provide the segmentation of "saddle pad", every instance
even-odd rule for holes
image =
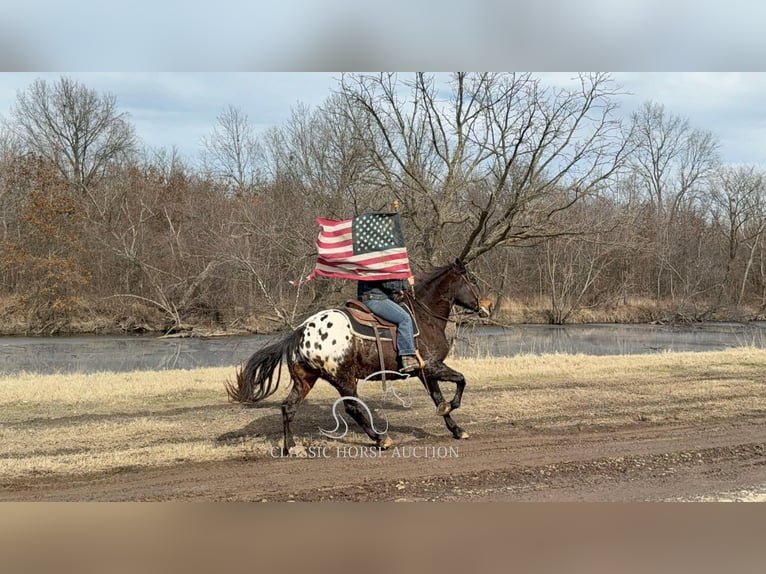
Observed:
[[[376,340],[374,331],[372,327],[361,323],[357,320],[347,308],[342,307],[335,310],[345,313],[350,323],[353,334],[363,339]],[[390,329],[384,327],[379,327],[378,330],[381,340],[386,341],[392,341]],[[419,329],[416,323],[415,326],[415,331],[414,335],[416,338],[419,334]]]

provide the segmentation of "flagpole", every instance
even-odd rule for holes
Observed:
[[[414,274],[413,276],[412,271],[410,268],[412,283],[409,284],[409,289],[411,293],[411,297],[413,302],[415,301]],[[417,323],[414,310],[414,304],[410,308],[410,312],[415,330],[418,330]],[[424,366],[424,361],[416,346],[415,353],[421,369],[421,371]],[[399,212],[400,202],[398,199],[395,199],[392,204],[395,212]],[[384,391],[385,389],[385,381],[384,383]]]

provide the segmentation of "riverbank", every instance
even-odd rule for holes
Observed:
[[[335,455],[320,460],[288,461],[271,456],[282,435],[280,404],[288,392],[286,384],[254,410],[227,402],[222,382],[234,376],[235,367],[174,371],[0,377],[0,434],[4,447],[0,459],[0,500],[512,500],[637,500],[708,495],[747,487],[747,481],[766,480],[762,472],[766,350],[743,348],[717,352],[598,357],[551,355],[490,359],[453,359],[448,364],[464,373],[468,382],[461,407],[452,415],[472,436],[468,441],[454,441],[417,380],[397,383],[399,396],[407,401],[407,407],[384,394],[379,383],[361,383],[360,396],[388,421],[390,435],[402,451],[419,446],[457,454],[449,459],[364,459]],[[319,452],[337,452],[337,445],[360,448],[370,442],[352,422],[349,435],[340,442],[324,438],[318,429],[333,429],[332,403],[338,395],[327,383],[319,382],[299,410],[294,423],[297,440]]]
[[[156,307],[139,300],[130,299],[112,300],[79,298],[64,311],[54,309],[36,310],[24,297],[0,297],[0,336],[109,335],[151,334],[158,336],[191,337],[204,337],[253,334],[273,334],[288,329],[285,321],[269,313],[256,314],[244,312],[237,316],[228,316],[219,312],[214,318],[209,314],[189,314],[179,323],[170,321],[167,315]],[[739,307],[679,306],[669,301],[659,303],[653,300],[633,297],[619,303],[574,311],[566,316],[565,324],[692,324],[704,321],[715,322],[746,322],[766,320],[762,309],[748,306]],[[551,311],[548,300],[536,298],[530,300],[504,302],[493,314],[491,320],[478,323],[510,326],[522,324],[536,325],[556,324],[556,314]],[[294,320],[300,323],[302,315]]]
[[[81,296],[64,310],[36,307],[23,297],[0,297],[0,336],[115,335],[141,335],[146,334],[185,337],[235,335],[277,332],[285,327],[283,323],[266,316],[247,315],[216,320],[203,314],[189,315],[180,323],[171,321],[168,316],[155,306],[133,299],[91,299]]]

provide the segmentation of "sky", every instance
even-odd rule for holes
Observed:
[[[150,148],[176,148],[187,160],[195,160],[199,154],[202,138],[212,132],[217,116],[230,104],[248,113],[249,122],[259,131],[284,123],[298,102],[314,107],[321,104],[330,94],[337,75],[328,73],[168,73],[164,72],[120,73],[15,73],[1,72],[0,77],[0,115],[9,118],[19,90],[25,90],[37,77],[55,83],[63,74],[101,93],[110,92],[116,96],[118,108],[126,112],[143,144]]]
[[[119,109],[128,113],[140,139],[149,148],[175,148],[188,160],[197,161],[203,138],[211,133],[217,117],[226,106],[232,105],[243,110],[258,131],[283,124],[298,103],[314,107],[325,101],[336,85],[339,74],[326,72],[219,72],[215,73],[123,72],[114,73],[94,72],[81,73],[61,72],[0,72],[0,116],[8,119],[19,90],[25,90],[37,77],[53,83],[64,74],[99,92],[111,92],[116,96]],[[693,128],[711,131],[719,138],[721,156],[724,162],[766,164],[766,73],[754,72],[617,72],[612,74],[626,94],[620,97],[620,112],[626,115],[648,100],[663,104],[667,112],[687,118]],[[567,85],[574,74],[563,72],[535,74],[547,85]]]
[[[766,155],[766,76],[756,70],[766,62],[766,2],[759,0],[729,0],[722,2],[668,0],[443,0],[436,5],[432,0],[389,0],[385,3],[358,0],[281,0],[275,3],[241,0],[136,0],[118,5],[100,0],[0,0],[0,71],[0,115],[7,115],[17,92],[39,76],[53,80],[65,73],[94,89],[114,93],[122,110],[129,112],[137,132],[148,147],[176,147],[186,157],[196,156],[201,138],[211,132],[216,116],[229,104],[244,110],[258,129],[283,123],[297,102],[317,106],[329,95],[338,75],[325,70],[405,69],[410,70],[497,70],[626,69],[639,71],[614,75],[629,94],[620,99],[624,115],[648,100],[663,104],[669,113],[687,117],[694,128],[712,131],[720,140],[723,160],[730,162],[761,163]],[[23,72],[27,70],[97,70],[116,69],[144,71],[112,73]],[[547,83],[566,83],[571,74],[547,72],[541,75]],[[167,70],[212,70],[220,72],[163,72]],[[699,71],[728,69],[742,72]]]

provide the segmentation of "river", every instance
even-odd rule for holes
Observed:
[[[546,325],[515,325],[507,327],[463,327],[459,329],[453,349],[455,357],[502,357],[520,354],[577,353],[596,355],[651,353],[670,351],[701,351],[722,349],[746,345],[766,347],[766,322],[746,323],[710,323],[680,326],[595,324],[558,326]],[[276,338],[267,334],[205,338],[162,338],[142,336],[10,337],[0,337],[0,375],[10,375],[21,372],[52,373],[178,369],[235,365],[245,361],[254,351]]]

